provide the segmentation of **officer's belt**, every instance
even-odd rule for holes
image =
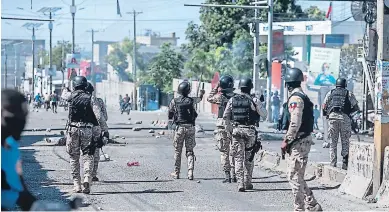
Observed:
[[[235,127],[242,128],[255,129],[255,125],[240,125],[234,124],[233,126]]]
[[[193,124],[177,124],[177,126],[182,127],[192,127],[195,125]]]
[[[89,123],[71,123],[67,126],[71,127],[82,128],[93,128],[93,125]]]

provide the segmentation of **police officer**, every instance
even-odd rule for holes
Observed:
[[[339,135],[341,140],[342,149],[341,154],[343,158],[343,162],[342,169],[347,169],[348,163],[349,144],[349,140],[351,136],[351,121],[350,114],[359,111],[358,102],[355,97],[353,93],[346,89],[346,85],[347,81],[343,78],[338,78],[336,82],[336,88],[327,93],[324,100],[323,111],[324,116],[327,117],[329,125],[328,133],[328,137],[331,141],[330,146],[330,165],[336,167],[337,163],[337,146]]]
[[[179,179],[180,170],[181,166],[181,161],[182,149],[185,143],[186,152],[186,156],[188,161],[188,179],[192,181],[194,177],[193,174],[195,157],[193,149],[196,145],[195,138],[195,120],[197,117],[197,113],[195,110],[195,105],[201,101],[204,94],[204,90],[201,90],[200,97],[187,97],[191,90],[191,87],[188,81],[184,81],[179,84],[177,91],[179,95],[177,98],[172,99],[169,105],[169,109],[168,116],[169,120],[173,120],[176,125],[173,142],[175,150],[175,153],[174,157],[175,161],[174,168],[174,172],[171,174],[174,179]]]
[[[296,68],[288,68],[285,77],[285,82],[289,92],[288,106],[289,118],[290,121],[287,125],[289,126],[283,142],[282,143],[281,149],[289,153],[289,157],[287,159],[287,170],[288,180],[291,186],[294,197],[294,211],[299,211],[303,210],[310,211],[322,211],[321,206],[317,202],[313,195],[312,191],[308,187],[304,179],[305,171],[311,146],[313,141],[311,135],[313,131],[313,124],[314,120],[313,115],[313,105],[309,98],[303,91],[301,87],[301,83],[304,79],[302,71]]]
[[[253,188],[253,185],[251,184],[254,161],[249,162],[250,149],[254,146],[256,138],[256,131],[255,126],[261,116],[266,118],[267,112],[262,103],[256,98],[251,98],[250,92],[253,87],[252,79],[244,78],[239,81],[239,87],[242,93],[236,95],[229,99],[224,112],[223,118],[231,123],[233,127],[232,136],[232,146],[231,150],[235,158],[235,169],[239,191],[243,193],[246,189],[249,190]]]
[[[221,182],[225,183],[227,182],[231,183],[231,174],[232,176],[232,181],[235,182],[237,181],[235,173],[234,162],[235,164],[234,157],[230,151],[231,143],[232,145],[231,127],[230,123],[226,122],[223,118],[223,116],[228,100],[235,95],[234,91],[234,79],[230,76],[226,75],[221,77],[219,82],[215,88],[211,90],[210,94],[207,99],[208,102],[218,105],[218,118],[216,124],[217,129],[216,138],[219,150],[221,154],[221,162],[223,170],[225,173],[225,179]],[[221,92],[219,95],[218,93],[219,86],[221,88]]]
[[[95,137],[94,132],[97,132],[93,128],[99,125],[102,130],[106,130],[107,128],[106,122],[100,108],[95,99],[91,94],[86,91],[87,85],[87,81],[85,77],[81,76],[76,76],[73,80],[73,93],[68,89],[63,89],[62,98],[69,102],[69,117],[67,129],[67,137],[66,141],[67,151],[70,156],[71,171],[74,185],[74,191],[78,193],[81,192],[80,162],[79,161],[81,152],[83,156],[84,168],[83,193],[89,194],[92,177],[93,165],[93,156],[95,152]]]
[[[102,135],[106,136],[108,135],[104,135],[104,132],[108,132],[108,129],[102,130],[100,126],[94,126],[93,129],[93,136],[96,140],[97,143],[95,152],[94,156],[92,176],[92,181],[99,181],[99,179],[97,175],[98,166],[100,158],[100,149],[105,144],[102,139]],[[108,118],[106,108],[104,103],[102,99],[100,98],[96,98],[97,103],[101,109],[102,115],[107,122]],[[87,86],[86,91],[92,95],[93,95],[94,89],[93,85],[92,85],[89,81]]]

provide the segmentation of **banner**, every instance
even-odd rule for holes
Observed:
[[[284,53],[285,55],[284,49],[285,45],[284,44],[284,30],[280,29],[282,30],[273,30],[273,40],[272,57],[275,58],[284,58]]]
[[[72,54],[67,54],[66,59],[66,68],[80,68],[81,56],[81,54],[79,53],[76,53]]]
[[[340,53],[340,49],[323,48],[315,47],[311,47],[311,56],[309,70],[308,84],[318,86],[330,86],[335,85],[337,79],[339,75]]]
[[[375,86],[376,101],[377,109],[382,111],[381,112],[381,123],[389,123],[389,61],[382,61],[378,60],[377,63],[376,81]]]

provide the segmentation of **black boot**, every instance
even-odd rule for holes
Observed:
[[[342,169],[347,170],[348,166],[348,155],[347,155],[343,157],[343,160]]]
[[[225,179],[221,182],[226,183],[228,183],[226,182],[231,183],[231,176],[229,171],[225,171]]]

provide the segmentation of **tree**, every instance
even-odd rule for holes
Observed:
[[[125,70],[128,68],[127,56],[121,49],[119,44],[114,44],[112,45],[113,49],[107,56],[106,59],[107,59],[107,63],[110,64],[117,73],[118,74],[120,79],[126,81],[132,81],[132,78],[127,74]]]
[[[124,38],[121,44],[121,48],[122,52],[131,56],[132,59],[133,57],[133,41],[132,41],[127,37],[125,38]],[[140,46],[138,43],[136,46],[136,52],[137,56],[136,59],[137,69],[139,69],[141,71],[145,71],[147,67],[147,66],[144,62],[142,54],[140,54],[138,50],[139,50]]]
[[[215,68],[214,66],[215,62],[214,54],[207,52],[202,49],[198,48],[195,48],[189,58],[185,63],[185,67],[188,71],[185,75],[186,77],[191,78],[196,78],[199,80],[209,81],[212,79]],[[202,76],[202,79],[199,79],[200,76]]]
[[[181,71],[184,67],[184,58],[182,54],[177,52],[172,48],[170,43],[164,43],[161,48],[161,52],[153,59],[149,67],[148,79],[147,80],[148,82],[153,84],[163,91],[168,93],[172,91],[172,79],[177,78],[181,76]]]
[[[52,64],[56,66],[57,70],[62,70],[66,67],[64,67],[62,65],[67,53],[68,54],[72,52],[72,46],[69,41],[64,41],[64,43],[58,41],[56,45],[52,48]],[[41,58],[43,58],[43,64],[41,65],[49,65],[49,51],[43,50],[39,52],[38,56]],[[64,58],[63,56],[64,54]]]
[[[322,21],[326,19],[326,15],[325,11],[320,10],[317,6],[311,6],[303,11],[305,12],[303,13],[306,13],[309,19],[313,20]]]

